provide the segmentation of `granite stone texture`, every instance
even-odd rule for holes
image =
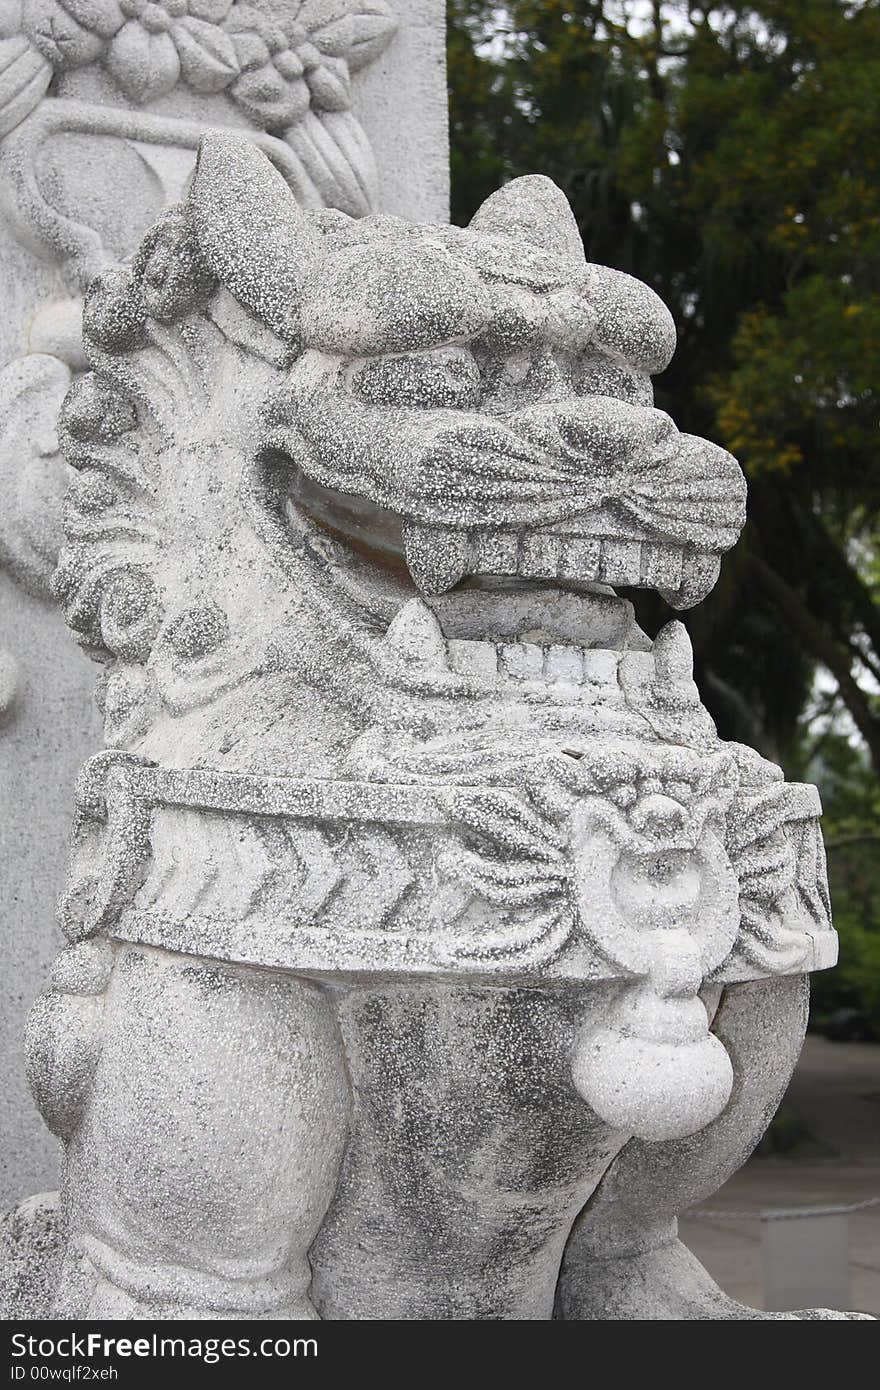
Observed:
[[[101,745],[92,669],[70,638],[50,592],[61,536],[62,501],[72,475],[57,447],[57,415],[64,393],[88,365],[82,346],[82,295],[92,275],[132,252],[161,211],[186,193],[201,133],[214,126],[240,128],[269,153],[302,204],[360,215],[371,210],[443,222],[449,212],[443,0],[271,0],[267,4],[131,3],[124,13],[114,1],[12,0],[0,17],[0,267],[4,312],[0,320],[0,476],[4,498],[0,522],[0,804],[13,809],[0,830],[0,895],[4,924],[0,1002],[0,1056],[6,1081],[0,1093],[0,1205],[58,1181],[57,1146],[48,1138],[24,1085],[22,1038],[27,1007],[46,981],[48,964],[58,947],[53,908],[62,885],[76,768]]]
[[[277,163],[241,134],[207,135],[186,200],[162,213],[129,261],[98,276],[84,296],[85,371],[69,386],[58,441],[72,474],[53,589],[81,648],[98,663],[104,746],[79,772],[68,878],[57,916],[67,943],[28,1019],[28,1080],[47,1126],[65,1147],[63,1198],[30,1200],[6,1217],[7,1305],[45,1318],[591,1319],[766,1319],[726,1298],[675,1235],[676,1214],[723,1183],[761,1136],[790,1077],[804,1035],[807,973],[836,961],[816,794],[744,746],[721,742],[695,687],[687,627],[674,617],[651,641],[617,587],[657,589],[680,612],[705,598],[745,520],[745,482],[734,458],[653,408],[651,380],[674,352],[674,325],[655,294],[623,274],[587,263],[565,196],[545,177],[516,179],[486,201],[468,228],[300,205]],[[855,1317],[813,1308],[785,1319]]]

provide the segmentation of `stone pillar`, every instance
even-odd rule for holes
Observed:
[[[71,378],[86,366],[80,343],[81,290],[92,272],[132,251],[159,212],[186,192],[201,131],[220,124],[247,130],[277,155],[298,195],[310,205],[328,204],[358,215],[371,210],[439,222],[449,215],[443,0],[259,0],[253,5],[204,0],[83,6],[72,0],[48,0],[57,32],[68,37],[63,48],[48,41],[38,21],[46,6],[12,0],[0,21],[0,279],[4,308],[0,329],[0,655],[4,674],[0,684],[0,907],[3,923],[0,1011],[0,1206],[57,1182],[57,1151],[35,1111],[24,1081],[22,1039],[26,1013],[59,946],[54,920],[73,808],[69,793],[76,768],[101,745],[92,667],[71,639],[49,591],[60,538],[62,496],[71,476],[57,449],[54,419]]]

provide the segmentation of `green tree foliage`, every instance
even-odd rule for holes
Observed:
[[[834,901],[835,924],[840,938],[840,957],[837,969],[814,977],[814,1012],[821,1014],[840,1004],[860,1007],[880,1025],[880,787],[857,746],[831,728],[820,741],[808,771],[821,785],[825,813],[824,827]]]
[[[573,206],[589,258],[628,271],[651,284],[672,309],[680,335],[676,358],[656,386],[657,401],[681,427],[723,443],[741,460],[750,485],[748,525],[712,597],[686,618],[694,642],[698,684],[723,736],[748,741],[798,775],[816,766],[826,781],[852,756],[866,777],[880,772],[880,573],[877,538],[880,497],[880,0],[767,0],[711,6],[671,0],[448,0],[453,219],[464,223],[491,189],[516,174],[545,171],[563,187]],[[850,773],[835,782],[835,824],[853,821],[869,836],[878,831],[877,805],[855,795]],[[875,871],[874,889],[847,897],[845,913],[866,930],[880,921]],[[834,877],[857,880],[866,857],[833,850]],[[659,599],[636,599],[648,628],[668,618]],[[805,721],[804,710],[815,706],[817,674],[829,691],[825,718]]]
[[[724,734],[749,738],[777,757],[793,756],[796,725],[818,662],[828,668],[876,766],[880,770],[880,710],[865,672],[880,676],[880,614],[876,576],[854,559],[875,528],[880,494],[880,441],[877,398],[880,357],[880,4],[845,5],[831,0],[777,0],[708,8],[680,3],[616,5],[605,0],[449,0],[453,215],[463,222],[493,187],[516,174],[540,169],[557,179],[572,201],[589,257],[634,273],[652,284],[672,308],[681,334],[676,359],[658,384],[657,400],[684,428],[707,434],[737,453],[750,478],[750,527],[714,598],[690,619],[707,700]]]

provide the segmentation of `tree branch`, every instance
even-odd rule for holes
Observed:
[[[876,652],[880,653],[880,609],[869,590],[842,552],[840,545],[835,542],[819,518],[813,513],[798,508],[801,522],[806,528],[821,557],[822,572],[833,584],[837,584],[852,607],[853,615],[864,630]]]
[[[798,594],[769,564],[757,555],[750,554],[744,557],[756,578],[815,659],[827,668],[837,682],[841,696],[866,744],[875,768],[880,776],[880,720],[873,713],[869,700],[852,675],[850,654],[822,622],[809,611]]]

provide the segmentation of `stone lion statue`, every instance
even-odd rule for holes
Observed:
[[[208,137],[186,202],[161,216],[131,261],[93,283],[83,313],[89,369],[67,393],[61,445],[74,471],[55,586],[74,634],[98,663],[107,748],[83,768],[62,925],[69,943],[30,1019],[29,1076],[45,1119],[67,1149],[62,1198],[26,1204],[6,1222],[16,1308],[66,1318],[637,1319],[837,1318],[837,1313],[760,1314],[728,1299],[676,1237],[676,1214],[711,1193],[750,1155],[784,1092],[804,1037],[808,972],[835,961],[816,795],[746,748],[721,742],[695,688],[687,628],[672,619],[650,640],[621,589],[652,588],[681,610],[707,595],[744,520],[745,484],[735,459],[654,409],[651,380],[674,352],[674,324],[654,293],[625,275],[587,262],[567,200],[545,177],[517,178],[487,200],[466,229],[300,208],[278,171],[244,137]]]

